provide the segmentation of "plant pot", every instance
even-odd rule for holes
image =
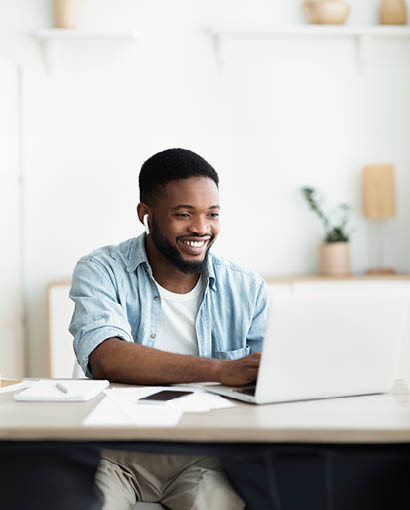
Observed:
[[[350,12],[350,5],[344,0],[305,0],[303,4],[303,9],[308,22],[312,24],[344,24],[347,19]]]
[[[350,247],[348,242],[337,242],[333,243],[322,243],[319,248],[319,271],[321,275],[328,276],[346,276],[350,274]]]
[[[382,0],[380,7],[379,16],[381,24],[390,25],[403,25],[407,23],[407,11],[406,4],[404,0]]]
[[[81,0],[53,0],[54,10],[55,27],[59,28],[72,29],[77,27],[80,15]]]

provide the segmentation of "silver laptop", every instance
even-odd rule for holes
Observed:
[[[357,290],[326,292],[322,291],[282,294],[271,294],[270,309],[258,376],[256,384],[243,387],[228,387],[212,383],[200,385],[207,391],[257,404],[320,398],[325,398],[390,392],[394,380],[400,347],[410,310],[410,292],[402,289],[388,290]]]

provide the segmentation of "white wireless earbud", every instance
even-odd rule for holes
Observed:
[[[150,233],[150,231],[148,223],[148,214],[145,214],[143,217],[143,221],[145,229],[146,234],[149,235]]]

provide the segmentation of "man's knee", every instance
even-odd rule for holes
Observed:
[[[235,491],[222,471],[218,471],[206,469],[203,473],[202,477],[198,486],[198,491],[196,500],[192,510],[210,508],[229,510],[243,510],[245,507],[245,503]]]
[[[208,510],[211,508],[227,510],[242,510],[246,507],[244,502],[235,491],[222,471],[218,469],[212,469],[200,466],[194,465],[186,469],[170,486],[162,502],[166,507],[175,510]]]

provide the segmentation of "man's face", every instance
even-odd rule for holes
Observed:
[[[200,273],[205,265],[209,249],[215,240],[219,232],[219,194],[217,186],[212,179],[205,177],[191,177],[191,178],[168,182],[164,191],[155,197],[155,203],[152,209],[151,228],[152,240],[157,250],[177,267],[181,271],[185,273]]]

